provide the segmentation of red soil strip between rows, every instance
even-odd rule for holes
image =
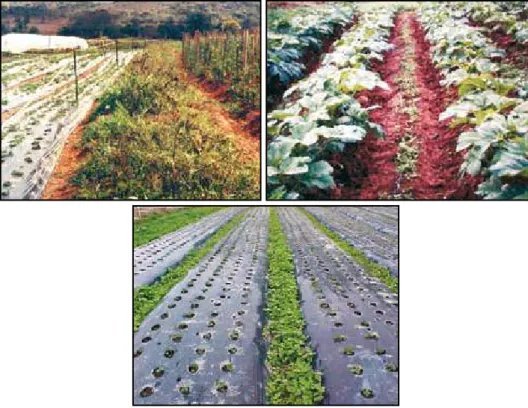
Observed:
[[[440,85],[441,75],[432,62],[430,50],[431,46],[425,37],[425,32],[414,15],[410,23],[416,40],[417,66],[415,79],[420,95],[419,107],[420,117],[417,123],[416,134],[420,139],[420,150],[417,165],[417,177],[412,183],[415,199],[478,199],[474,192],[481,181],[480,178],[468,176],[459,177],[459,171],[464,159],[464,154],[456,152],[458,136],[468,128],[460,127],[453,129],[448,128],[450,120],[439,121],[439,115],[458,98],[456,88],[447,89]]]
[[[390,91],[378,89],[359,93],[358,99],[363,106],[379,105],[382,107],[369,113],[370,120],[381,125],[386,133],[386,139],[379,139],[371,132],[359,145],[347,147],[344,153],[334,155],[330,161],[336,170],[336,180],[343,181],[344,187],[336,187],[331,192],[331,199],[359,199],[372,200],[389,198],[393,195],[403,192],[411,192],[414,199],[476,199],[475,190],[480,182],[479,178],[465,176],[460,179],[459,172],[463,159],[463,153],[456,153],[457,136],[465,130],[462,126],[455,129],[448,128],[449,120],[440,122],[438,118],[448,105],[457,99],[456,89],[446,89],[440,86],[441,75],[431,60],[430,45],[425,38],[425,32],[412,14],[411,27],[415,44],[416,60],[415,79],[419,97],[418,103],[419,119],[412,124],[408,115],[398,113],[397,106],[402,100],[401,90],[396,82],[398,76],[403,50],[403,43],[401,32],[403,14],[398,14],[389,42],[397,47],[386,53],[384,62],[375,62],[372,67],[390,87]],[[395,162],[398,152],[398,142],[403,136],[405,130],[410,131],[417,139],[416,143],[419,152],[416,175],[404,181],[397,171]],[[398,188],[401,181],[403,186]]]
[[[203,95],[208,109],[207,113],[210,117],[215,118],[218,125],[225,133],[234,135],[236,139],[235,147],[242,155],[243,162],[248,162],[257,160],[260,161],[260,111],[252,111],[246,116],[246,120],[235,119],[227,110],[213,103],[207,103],[208,100],[221,102],[225,102],[224,98],[227,92],[228,85],[221,86],[209,84],[208,86],[183,68],[181,52],[174,50],[177,63],[175,67],[180,73],[180,77],[196,88]],[[258,134],[254,134],[256,126],[258,126]],[[251,132],[251,125],[253,128]]]
[[[68,137],[65,143],[59,159],[50,178],[47,183],[40,199],[53,200],[73,199],[77,194],[77,187],[71,181],[81,167],[87,158],[81,147],[81,140],[84,129],[89,123],[89,118],[98,106],[95,101],[81,122]]]
[[[252,109],[249,107],[244,107],[241,117],[234,117],[234,115],[230,115],[232,119],[242,123],[241,130],[248,133],[252,136],[260,139],[261,129],[261,113],[259,109]],[[198,87],[201,91],[209,97],[223,103],[228,102],[234,99],[229,86],[194,78],[193,84]]]
[[[43,77],[46,75],[47,75],[47,73],[43,73],[32,77],[22,81],[17,84],[13,85],[10,86],[5,89],[6,91],[11,89],[20,87],[24,85],[32,83],[37,82]]]
[[[402,19],[398,16],[389,38],[389,43],[394,44],[396,48],[387,52],[382,62],[376,61],[372,63],[372,70],[378,72],[391,89],[388,91],[377,88],[371,91],[363,91],[358,94],[357,99],[363,106],[379,105],[379,108],[370,112],[369,117],[371,121],[379,124],[385,129],[386,137],[382,139],[369,132],[365,139],[357,145],[347,147],[343,153],[333,155],[330,161],[334,168],[338,169],[343,165],[343,170],[337,170],[336,179],[344,177],[345,187],[336,187],[331,192],[331,199],[372,199],[387,198],[394,190],[398,177],[395,162],[398,151],[398,141],[401,136],[402,116],[397,114],[396,106],[401,97],[399,88],[396,82],[400,67],[403,50],[401,32]]]
[[[528,70],[528,46],[523,45],[516,41],[513,36],[505,32],[501,29],[495,29],[490,25],[485,24],[483,25],[491,30],[487,32],[482,33],[493,42],[498,48],[503,49],[506,53],[506,57],[501,62],[514,65],[521,69]],[[482,27],[482,25],[470,19],[470,25],[473,27]]]

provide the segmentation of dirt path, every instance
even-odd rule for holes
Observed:
[[[226,108],[221,105],[224,96],[226,92],[226,86],[218,87],[214,89],[201,83],[195,78],[184,70],[181,60],[181,51],[175,50],[176,60],[175,69],[179,72],[178,76],[182,78],[195,88],[197,92],[203,96],[203,102],[207,110],[207,114],[216,120],[219,128],[226,134],[233,134],[236,138],[236,148],[242,153],[242,157],[248,162],[260,160],[260,131],[258,137],[253,136],[247,129],[243,120],[235,120]],[[260,114],[258,119],[260,122]]]
[[[86,158],[80,146],[83,131],[89,122],[89,118],[98,105],[94,103],[86,116],[83,120],[68,137],[64,145],[61,155],[45,188],[41,197],[42,199],[53,200],[70,199],[76,196],[78,189],[71,181],[73,177],[77,174],[78,170],[86,160]]]
[[[360,93],[358,100],[365,106],[379,105],[380,109],[373,110],[369,116],[372,121],[381,125],[387,134],[383,140],[371,134],[358,146],[349,147],[341,157],[337,157],[335,161],[343,163],[346,175],[344,188],[336,188],[332,193],[333,198],[348,199],[452,199],[475,198],[476,180],[467,177],[460,179],[458,174],[464,156],[455,150],[460,129],[450,130],[447,122],[438,120],[440,114],[456,97],[455,90],[440,87],[441,76],[431,61],[430,47],[424,33],[413,12],[402,12],[396,16],[390,42],[396,47],[387,53],[383,62],[374,63],[372,67],[390,87],[390,91],[377,89]]]

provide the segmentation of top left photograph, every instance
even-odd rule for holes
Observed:
[[[1,51],[1,200],[259,200],[261,196],[260,174],[261,128],[261,2],[224,2],[179,1],[175,2],[66,2],[1,1],[2,42]]]

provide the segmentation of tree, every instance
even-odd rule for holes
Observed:
[[[186,31],[192,33],[196,31],[200,31],[204,32],[206,31],[210,31],[212,28],[211,16],[206,14],[200,13],[192,13],[187,16],[185,23],[185,27]]]

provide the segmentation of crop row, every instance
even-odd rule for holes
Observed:
[[[233,33],[228,32],[222,33],[195,33],[194,36],[185,35],[183,39],[183,59],[184,67],[198,77],[212,82],[216,85],[227,85],[234,97],[240,99],[242,103],[258,107],[260,102],[260,30],[240,30]]]
[[[394,11],[380,8],[361,14],[356,25],[333,44],[333,52],[325,55],[319,68],[307,78],[300,81],[285,92],[284,97],[286,103],[283,109],[273,111],[268,116],[268,132],[273,138],[267,149],[268,179],[272,199],[293,199],[302,198],[304,192],[311,188],[328,189],[334,187],[333,169],[327,160],[331,154],[343,151],[346,144],[359,143],[370,131],[382,138],[385,134],[380,126],[369,121],[369,112],[378,106],[363,107],[355,97],[358,92],[378,88],[388,90],[389,86],[370,68],[372,61],[383,61],[383,53],[394,47],[387,42],[393,23]]]
[[[421,22],[427,31],[426,39],[432,44],[433,61],[444,77],[440,85],[457,88],[459,98],[440,115],[440,120],[450,120],[450,128],[469,129],[461,132],[458,139],[457,150],[467,152],[460,173],[478,176],[484,180],[479,186],[477,193],[486,199],[516,199],[528,197],[528,176],[525,171],[528,166],[528,144],[526,137],[528,130],[528,94],[508,72],[509,67],[500,61],[505,55],[504,51],[497,48],[476,28],[471,26],[464,15],[452,15],[450,7],[444,4],[424,5],[419,15]]]
[[[107,58],[91,65],[79,79],[79,105],[75,101],[75,83],[70,77],[58,85],[54,84],[34,95],[8,119],[2,122],[2,196],[12,198],[39,197],[61,152],[64,141],[73,129],[83,118],[91,106],[94,98],[120,74],[122,68],[116,70],[112,58]],[[134,57],[134,52],[124,53],[122,67]]]
[[[332,38],[337,31],[351,24],[357,11],[357,6],[352,3],[336,5],[329,4],[321,5],[314,5],[289,9],[273,9],[268,11],[267,82],[267,88],[270,93],[279,94],[283,92],[289,84],[305,76],[306,72],[306,62],[310,57],[321,53],[324,43]]]

